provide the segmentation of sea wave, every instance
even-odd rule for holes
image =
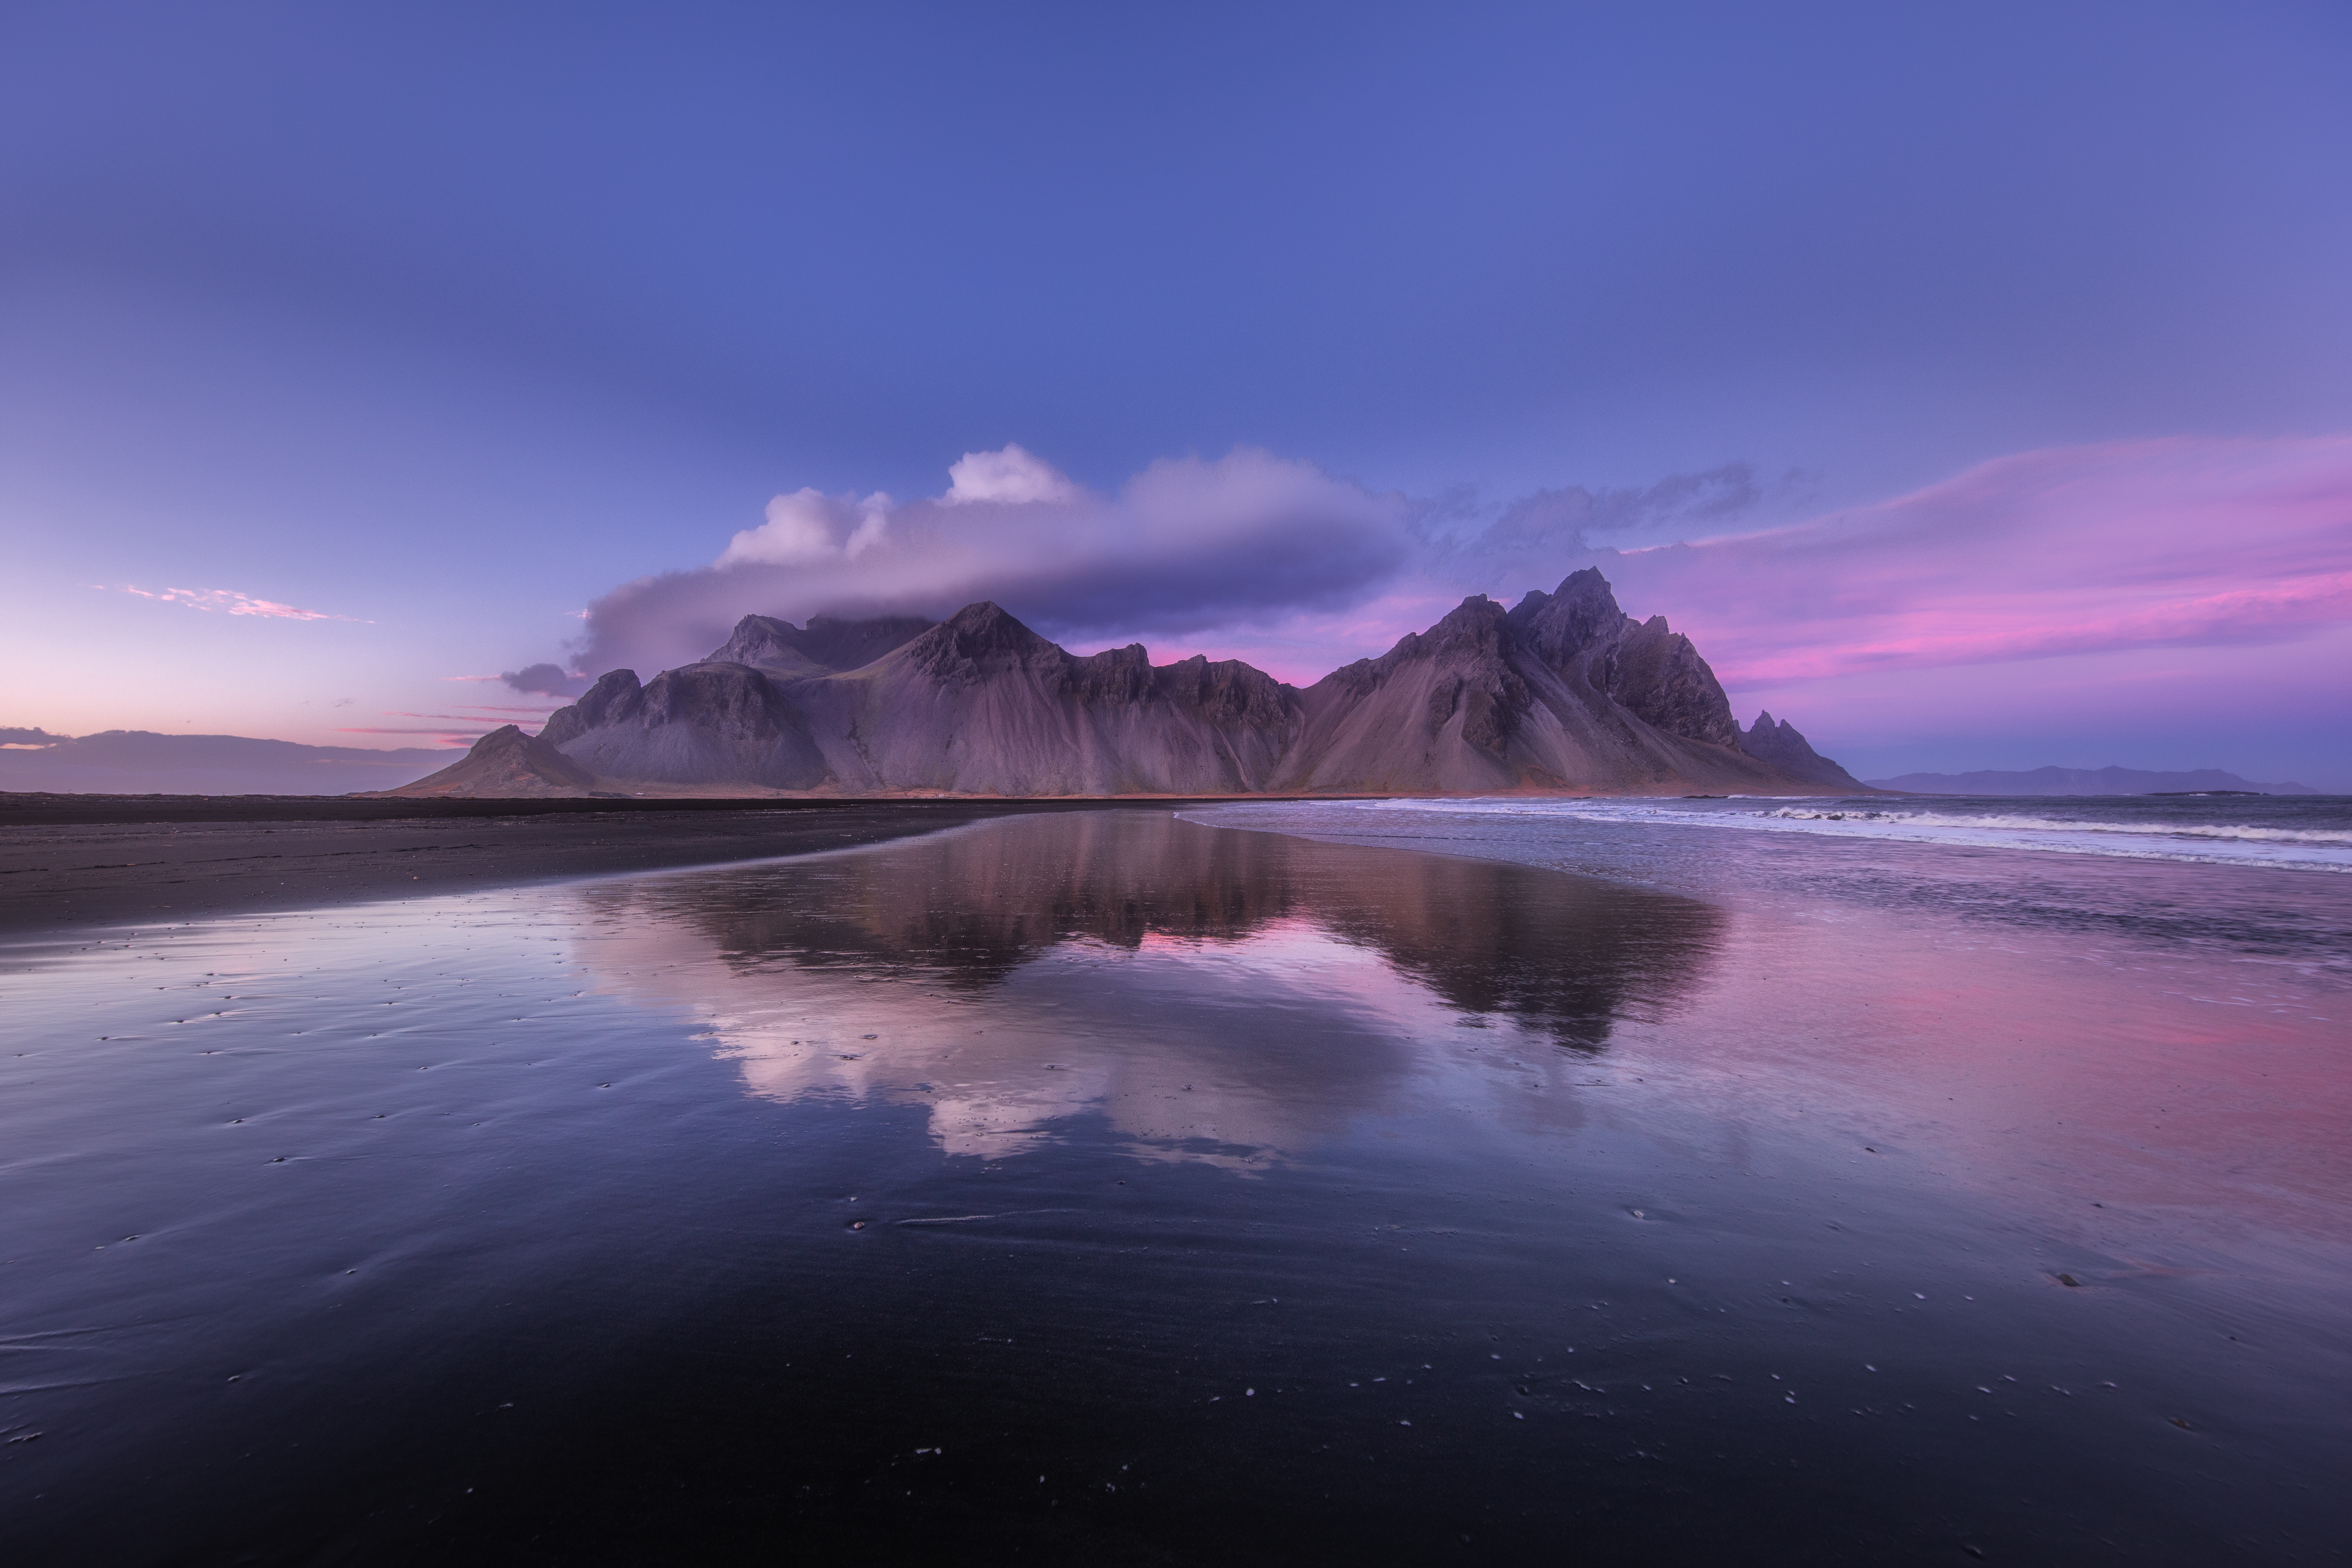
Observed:
[[[1980,816],[1817,804],[1769,805],[1735,799],[1701,805],[1662,800],[1603,799],[1402,799],[1360,803],[1363,809],[1493,818],[1520,816],[1624,825],[1652,825],[1800,834],[1983,849],[2006,849],[2253,868],[2352,873],[2352,833],[2340,828],[2150,820],[2140,823],[1990,812]]]

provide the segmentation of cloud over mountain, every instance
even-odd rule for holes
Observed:
[[[994,599],[1057,640],[1192,632],[1304,610],[1335,610],[1363,602],[1414,557],[1411,502],[1332,477],[1312,465],[1244,447],[1216,460],[1157,460],[1108,496],[1087,490],[1017,446],[966,456],[950,469],[951,488],[940,497],[900,501],[884,494],[829,496],[809,489],[773,499],[761,526],[738,533],[709,567],[652,575],[623,585],[593,604],[576,667],[593,673],[617,667],[659,668],[704,656],[750,610],[800,621],[814,614],[943,616],[973,600]]]

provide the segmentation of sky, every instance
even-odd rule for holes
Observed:
[[[1508,599],[1598,564],[1635,616],[1664,615],[1712,660],[1743,723],[1767,707],[1862,775],[1981,767],[2200,765],[2352,791],[2352,11],[2338,5],[67,5],[13,0],[0,29],[0,729],[237,733],[334,745],[432,745],[545,714],[584,676],[699,658],[741,613],[945,612],[988,596],[1068,646],[1243,658],[1301,682],[1385,647],[1474,591]]]

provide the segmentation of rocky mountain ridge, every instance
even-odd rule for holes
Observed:
[[[1717,680],[1691,642],[1658,616],[1641,622],[1622,613],[1599,571],[1587,569],[1509,607],[1475,595],[1433,626],[1300,690],[1240,661],[1194,658],[1154,667],[1141,644],[1080,657],[1057,647],[992,603],[970,605],[944,621],[744,618],[710,658],[640,681],[633,670],[608,671],[575,703],[551,716],[529,752],[500,733],[478,744],[479,754],[402,793],[710,793],[725,789],[835,795],[1180,795],[1255,794],[1802,793],[1862,786],[1769,715],[1743,735]]]

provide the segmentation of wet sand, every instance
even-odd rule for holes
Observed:
[[[1097,801],[680,802],[392,800],[327,797],[113,796],[0,795],[0,933],[93,924],[183,921],[271,909],[310,908],[569,878],[708,865],[878,844],[995,816],[1104,808]]]

